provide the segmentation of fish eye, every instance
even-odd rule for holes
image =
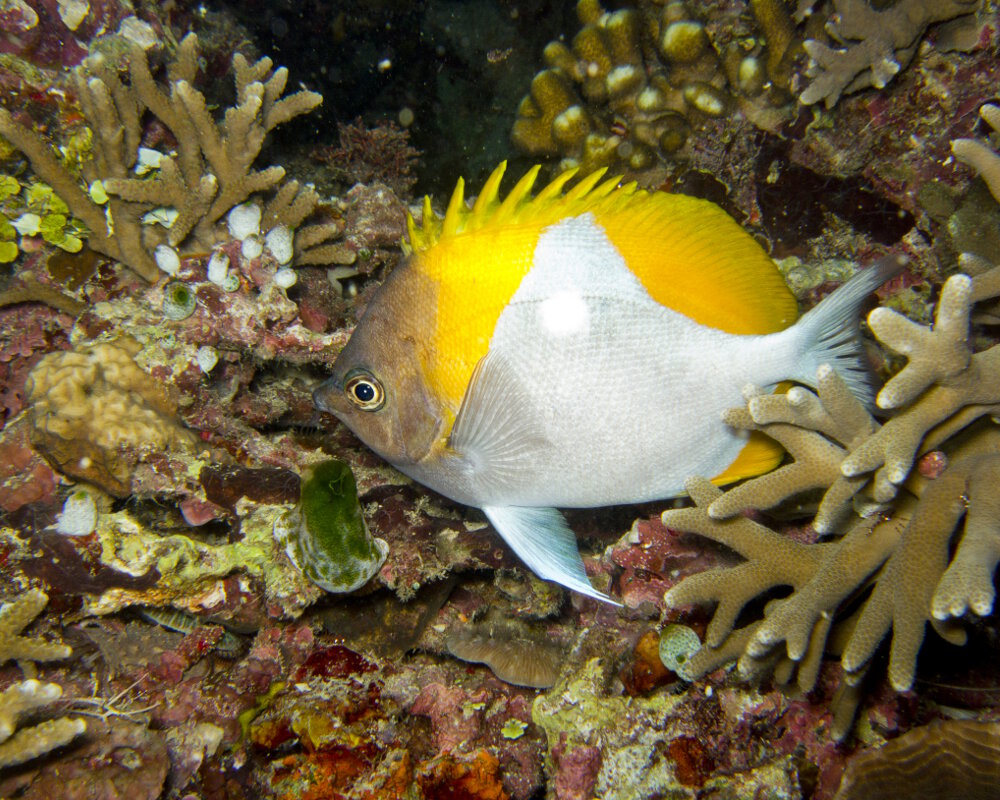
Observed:
[[[358,370],[348,374],[344,385],[346,394],[353,404],[363,411],[376,411],[383,406],[385,399],[385,394],[381,383],[372,375],[366,371]]]

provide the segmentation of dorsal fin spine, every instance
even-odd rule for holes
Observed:
[[[557,176],[539,192],[535,199],[536,202],[542,203],[546,203],[559,196],[565,185],[579,172],[578,168],[573,168],[561,173]]]
[[[493,171],[484,185],[472,208],[472,215],[474,216],[486,214],[489,207],[499,204],[499,187],[507,166],[507,162],[503,161]]]
[[[578,201],[587,195],[606,173],[606,168],[601,168],[581,179],[579,183],[567,192],[563,200],[568,204]]]
[[[464,202],[464,179],[459,177],[445,214],[443,225],[440,236],[443,237],[454,235],[458,230],[463,219],[461,218],[467,213]]]
[[[463,233],[520,223],[533,217],[556,219],[559,215],[577,215],[587,210],[608,212],[625,207],[638,196],[645,194],[634,181],[621,185],[621,176],[605,177],[606,169],[600,169],[582,178],[575,186],[564,192],[566,186],[579,174],[577,169],[570,169],[559,174],[532,196],[532,192],[542,167],[536,164],[523,176],[504,198],[500,200],[500,185],[505,174],[507,162],[501,162],[490,175],[471,208],[465,203],[464,180],[459,177],[443,217],[438,217],[433,211],[430,198],[425,196],[423,206],[423,219],[419,225],[408,215],[407,222],[408,241],[402,244],[405,253],[428,251],[441,240]]]

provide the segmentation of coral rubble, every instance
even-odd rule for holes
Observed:
[[[199,68],[197,38],[191,33],[179,44],[175,58],[168,66],[169,82],[165,87],[154,79],[146,53],[133,44],[128,52],[127,77],[103,56],[91,56],[73,73],[73,87],[92,135],[90,158],[80,160],[80,178],[57,157],[50,144],[7,110],[0,107],[0,133],[28,157],[37,174],[48,182],[69,208],[89,228],[88,246],[124,264],[150,282],[158,277],[163,264],[153,255],[166,247],[205,252],[220,240],[223,217],[239,205],[253,200],[261,210],[261,229],[265,234],[281,228],[294,233],[294,259],[297,264],[330,263],[340,251],[328,241],[341,233],[334,223],[303,224],[320,203],[315,190],[285,179],[285,169],[277,165],[259,170],[253,168],[268,134],[279,125],[316,107],[323,100],[319,94],[303,90],[284,97],[288,70],[274,69],[270,58],[251,63],[238,53],[232,60],[237,103],[226,110],[221,121],[216,121],[203,94],[193,86]],[[142,147],[143,116],[148,110],[177,142],[175,154]]]
[[[908,357],[908,364],[879,391],[877,405],[897,413],[880,426],[831,369],[821,367],[816,394],[798,387],[781,396],[748,392],[746,408],[729,412],[730,425],[769,434],[786,448],[794,461],[723,493],[698,478],[688,484],[696,508],[664,512],[663,524],[714,539],[741,554],[746,562],[688,578],[666,593],[670,605],[712,601],[718,604],[707,634],[706,645],[686,666],[690,678],[738,656],[741,674],[753,676],[775,670],[780,683],[795,681],[802,692],[814,687],[823,650],[835,641],[848,686],[858,685],[882,639],[892,631],[888,678],[899,692],[912,687],[917,656],[927,623],[953,645],[966,641],[958,622],[967,611],[984,617],[994,606],[993,574],[1000,556],[996,525],[1000,510],[991,487],[1000,476],[1000,430],[983,418],[1000,409],[1000,345],[973,354],[969,348],[969,317],[974,303],[1000,295],[1000,266],[975,276],[955,275],[943,287],[933,328],[921,326],[886,308],[875,309],[868,319],[873,333],[885,346]],[[810,544],[786,538],[739,514],[746,509],[770,508],[813,489],[824,491],[813,525],[817,533],[838,537]],[[777,586],[792,586],[793,594],[767,604],[762,621],[734,630],[737,616],[748,601]],[[940,466],[921,475],[914,466],[927,453],[937,457]],[[839,736],[846,735],[851,702],[846,700],[835,725]],[[868,586],[857,610],[846,620],[841,613]]]

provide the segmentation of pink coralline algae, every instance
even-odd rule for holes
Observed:
[[[46,352],[67,347],[72,320],[69,316],[37,304],[22,304],[0,309],[0,415],[0,422],[11,419],[25,407],[25,382],[30,371]]]
[[[553,748],[553,760],[558,771],[554,786],[555,797],[559,800],[589,800],[593,797],[597,777],[601,764],[601,751],[598,747],[587,745],[568,748],[561,743]]]
[[[482,725],[482,713],[485,709],[486,692],[471,694],[458,687],[448,687],[438,682],[426,686],[416,698],[410,708],[411,713],[429,718],[434,732],[436,747],[442,751],[454,750],[464,743],[476,737]]]
[[[140,20],[130,0],[92,0],[76,2],[57,2],[53,0],[14,0],[4,3],[0,11],[0,26],[8,35],[0,39],[0,52],[31,58],[34,63],[45,67],[68,68],[78,65],[89,53],[88,43],[96,37],[121,32],[147,45],[156,42],[160,28],[157,20]]]

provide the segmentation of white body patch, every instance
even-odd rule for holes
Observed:
[[[539,322],[543,329],[554,336],[563,336],[573,334],[585,333],[589,322],[589,311],[583,297],[577,291],[561,291],[540,303],[538,307]]]
[[[744,445],[746,436],[727,427],[720,418],[725,409],[741,405],[741,388],[748,383],[769,386],[793,373],[800,345],[793,333],[764,336],[735,335],[703,326],[653,300],[590,213],[549,226],[539,237],[533,265],[497,322],[489,350],[503,359],[526,397],[544,440],[520,456],[516,477],[492,482],[488,473],[477,476],[474,502],[481,505],[601,506],[682,495],[684,480],[693,475],[715,475],[726,469]]]

